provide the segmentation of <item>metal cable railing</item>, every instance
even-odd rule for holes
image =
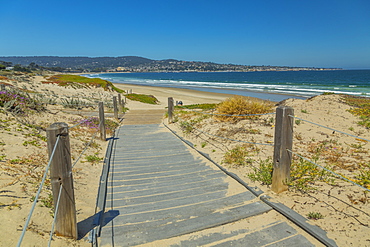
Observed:
[[[83,120],[72,126],[67,129],[70,129],[74,128],[86,122],[88,120],[86,119]]]
[[[328,129],[332,131],[333,131],[346,135],[353,137],[357,139],[360,139],[365,141],[370,142],[370,140],[368,139],[367,139],[357,136],[334,129],[320,124],[309,121],[295,116],[289,115],[287,116],[298,119],[302,121],[304,121],[320,127]]]
[[[336,172],[332,171],[330,167],[326,166],[325,162],[325,167],[316,163],[318,163],[315,159],[315,162],[309,159],[304,157],[297,152],[293,152],[291,146],[289,148],[287,144],[284,148],[279,142],[279,136],[276,132],[284,134],[280,135],[287,139],[293,144],[293,137],[294,139],[292,120],[288,118],[295,118],[330,130],[339,133],[355,138],[357,141],[361,141],[370,142],[368,138],[361,137],[351,134],[346,133],[342,131],[332,128],[319,124],[300,118],[294,116],[294,108],[286,109],[290,107],[281,107],[285,110],[279,109],[279,106],[276,111],[276,116],[277,121],[275,123],[275,138],[278,138],[278,140],[275,139],[275,143],[270,146],[276,145],[275,149],[281,148],[280,152],[284,150],[286,154],[288,152],[292,155],[287,155],[288,159],[291,161],[293,154],[306,162],[310,162],[313,166],[308,165],[308,163],[305,163],[305,167],[309,167],[309,169],[316,170],[317,168],[317,171],[322,170],[320,173],[325,174],[325,176],[331,177],[326,183],[330,184],[329,180],[330,181],[335,182],[334,178],[339,179],[340,184],[350,187],[349,190],[362,191],[365,195],[365,201],[367,197],[366,195],[370,190],[370,188],[365,177],[365,181],[363,176],[367,176],[367,167],[361,168],[361,175],[354,174],[349,171],[346,173],[347,170]],[[187,109],[189,112],[188,116],[190,116],[190,121],[187,117],[186,120],[181,120],[180,117],[186,116],[186,112],[181,110],[181,114],[175,117],[175,122],[180,119],[180,121],[185,121],[181,123],[183,128],[190,132],[193,132],[193,134],[198,135],[197,132],[207,135],[217,137],[216,135],[205,132],[209,130],[202,127],[196,128],[192,125],[194,123],[195,126],[203,126],[195,124],[198,122],[197,117],[200,117],[195,114],[191,114],[191,112],[196,112],[194,113],[209,115],[213,115],[217,116],[217,114],[212,113],[208,112],[204,112],[195,110]],[[347,216],[352,217],[361,224],[365,226],[368,226],[356,213],[352,215],[349,210],[346,214],[343,209],[335,209],[330,202],[330,206],[340,213],[344,213]],[[226,135],[226,137],[221,136],[220,138],[232,141],[236,141],[229,138],[228,139],[229,135]],[[295,188],[299,190],[303,188],[299,183]],[[234,132],[234,130],[227,133],[234,134],[238,132],[237,128]],[[261,170],[251,164],[256,171]],[[300,184],[301,182],[306,183],[306,180],[298,181]],[[367,217],[369,214],[361,210]],[[313,183],[316,181],[312,180],[308,182]],[[331,188],[336,188],[333,183]],[[215,140],[211,138],[207,141]],[[274,183],[274,179],[272,177],[272,183]],[[363,202],[363,198],[360,199],[360,201]],[[330,190],[328,194],[330,197]],[[302,176],[309,175],[309,174],[306,174]],[[274,115],[275,113],[269,113]],[[226,116],[232,116],[231,114]],[[172,123],[172,119],[169,118]],[[323,176],[322,179],[326,179]],[[355,184],[355,187],[351,186]],[[244,142],[240,141],[236,140],[239,142]],[[217,132],[213,132],[217,134]],[[366,152],[365,150],[362,152]],[[358,210],[358,208],[354,208]],[[337,199],[336,197],[333,198]],[[350,201],[353,203],[355,202]],[[292,185],[295,186],[295,184]],[[204,122],[203,125],[204,127]],[[322,190],[317,190],[320,191]]]
[[[369,189],[345,177],[326,168],[296,153],[291,150],[288,149],[289,152],[297,156],[318,167],[330,173],[334,176],[345,181],[357,186],[367,191],[370,191]],[[181,123],[185,125],[190,127],[191,129],[203,134],[206,135],[222,139],[231,141],[251,144],[262,145],[274,146],[274,144],[261,143],[253,142],[242,141],[216,135],[206,132],[202,130],[198,129],[186,121],[185,121]],[[332,128],[319,124],[291,115],[287,115],[290,117],[298,119],[327,129],[353,137],[357,139],[370,142],[368,139],[350,134],[344,132],[336,129]],[[193,111],[201,114],[218,115],[213,113],[208,113],[197,111]],[[224,116],[237,116],[235,117],[242,116],[240,115],[229,115],[225,114]],[[266,114],[255,114],[258,115],[263,115],[276,114],[274,113],[270,113]],[[189,109],[187,110],[192,111],[194,110]],[[243,116],[248,116],[250,115],[241,115]],[[185,109],[187,108],[183,107],[181,107]]]
[[[52,237],[54,233],[54,229],[55,225],[58,212],[60,200],[62,192],[63,186],[63,184],[60,185],[60,186],[57,202],[55,206],[54,217],[50,233],[49,238],[48,247],[50,247],[52,239]]]
[[[93,135],[90,141],[88,142],[90,143],[87,143],[84,149],[77,158],[72,166],[72,168],[76,165],[79,160],[86,151],[90,145],[91,145],[94,140],[96,136],[99,131],[101,124],[101,122],[100,122],[97,129]]]
[[[238,142],[242,142],[250,144],[255,144],[259,145],[257,144],[266,145],[270,145],[270,144],[257,143],[241,141],[239,140],[235,140],[211,134],[200,130],[192,126],[192,128],[203,134],[216,137],[223,139],[226,139],[232,141]],[[251,163],[248,165],[250,165],[257,170],[261,172],[261,169]],[[162,122],[168,129],[174,133],[176,132],[167,125],[163,122]],[[193,148],[199,152],[201,151],[197,150],[194,146]],[[271,144],[272,147],[274,145],[272,144]]]
[[[336,177],[348,182],[363,189],[367,191],[370,191],[370,190],[348,179],[343,176],[332,171],[308,159],[296,153],[291,150],[286,150],[289,152],[299,157],[316,166],[330,173]],[[293,118],[310,123],[311,124],[336,132],[352,137],[356,139],[362,140],[368,142],[370,142],[368,139],[350,134],[333,128],[329,127],[310,121],[291,115],[287,115],[292,118]]]
[[[212,113],[206,112],[196,111],[192,109],[189,109],[185,107],[177,106],[181,108],[181,109],[185,109],[189,111],[194,112],[201,114],[217,116],[221,116],[236,117],[240,117],[257,116],[270,115],[274,115],[275,113],[276,112],[270,113],[253,114],[242,114],[238,115],[228,114],[224,114]]]
[[[22,242],[26,231],[30,222],[32,215],[37,203],[39,197],[43,186],[45,182],[47,174],[51,164],[52,160],[54,157],[55,151],[60,139],[60,136],[58,136],[53,150],[48,163],[45,170],[43,177],[38,190],[34,199],[31,209],[24,226],[20,237],[18,242],[17,247],[21,247],[20,246]]]
[[[289,152],[299,157],[316,166],[334,175],[334,176],[351,183],[365,190],[370,192],[370,189],[368,189],[346,178],[341,175],[334,172],[312,161],[290,150],[286,150]]]
[[[42,188],[45,183],[47,174],[50,167],[59,142],[61,137],[62,136],[58,135],[54,145],[54,147],[49,159],[49,161],[46,167],[43,177],[36,195],[32,206],[29,214],[26,221],[20,237],[17,246],[18,247],[20,246],[22,242],[27,229],[29,224],[34,210],[38,201],[38,199],[41,193]],[[58,198],[55,207],[54,215],[54,219],[52,225],[49,238],[48,246],[50,246],[52,241],[52,237],[54,233],[54,228],[56,223],[60,200],[63,189],[63,184],[61,184],[59,190]],[[82,156],[91,145],[99,131],[103,121],[99,121],[99,125],[98,125],[97,129],[92,136],[90,141],[86,144],[83,150],[79,155],[77,159],[76,159],[71,167],[71,169],[75,166]],[[68,130],[76,127],[86,122],[89,119],[86,119],[68,128]]]
[[[211,136],[222,139],[231,141],[236,142],[251,144],[259,145],[274,146],[273,144],[268,143],[264,143],[250,142],[238,140],[228,138],[216,135],[210,134],[212,133],[205,132],[196,128],[188,123],[186,122],[184,122],[184,123],[197,131],[206,135]]]

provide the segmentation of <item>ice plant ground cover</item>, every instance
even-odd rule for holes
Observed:
[[[89,117],[89,118],[82,120],[75,120],[74,123],[77,124],[82,127],[86,127],[89,129],[93,130],[97,130],[99,127],[100,122],[98,117]],[[118,127],[119,124],[118,123],[114,121],[109,119],[105,119],[105,124],[107,133],[109,134],[113,134],[114,130]]]
[[[22,114],[26,112],[28,110],[33,110],[40,111],[45,109],[42,103],[34,99],[29,95],[17,90],[11,90],[9,91],[0,91],[0,107],[1,107],[7,111],[9,111],[18,114]]]
[[[355,115],[360,117],[361,120],[357,124],[367,127],[365,128],[370,128],[370,98],[368,97],[362,97],[346,95],[341,98],[344,102],[353,107],[348,111],[351,113]]]

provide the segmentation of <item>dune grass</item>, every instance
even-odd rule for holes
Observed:
[[[233,116],[224,116],[227,115],[239,115],[258,114],[262,114],[272,112],[273,103],[271,102],[257,99],[241,96],[235,96],[230,98],[229,98],[219,104],[217,108],[217,113],[221,115],[216,117],[218,120],[226,122],[236,122],[243,119],[254,119],[259,117],[257,116],[241,116],[237,117]]]

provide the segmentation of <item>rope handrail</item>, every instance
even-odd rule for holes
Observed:
[[[62,191],[63,185],[62,183],[60,186],[57,202],[55,206],[54,217],[51,229],[49,238],[48,247],[50,247],[51,243],[54,230],[56,219],[59,207],[60,199]]]
[[[365,190],[370,192],[370,189],[368,189],[348,179],[328,169],[308,159],[288,149],[287,150],[287,151],[305,160],[318,167],[319,167],[324,170],[331,173],[332,174],[337,177],[353,184]]]
[[[205,132],[196,128],[188,123],[187,122],[183,122],[188,125],[192,128],[198,131],[199,132],[200,132],[207,135],[216,137],[222,139],[229,140],[231,141],[244,143],[251,144],[259,145],[274,146],[273,144],[267,143],[262,143],[250,142],[238,140],[228,138],[216,135],[210,134],[212,133]]]
[[[331,128],[323,125],[312,122],[295,116],[289,115],[287,116],[298,119],[302,121],[304,121],[318,126],[321,127],[343,134],[359,139],[369,142],[370,142],[370,140],[357,136],[347,133]]]
[[[20,246],[22,242],[26,231],[30,222],[30,220],[31,218],[40,194],[44,183],[45,183],[46,177],[51,164],[51,162],[54,156],[55,151],[58,145],[59,139],[60,141],[60,136],[58,136],[55,143],[54,148],[51,155],[48,163],[46,168],[41,182],[38,190],[34,199],[31,209],[24,226],[20,237],[18,242],[17,247],[21,247]]]

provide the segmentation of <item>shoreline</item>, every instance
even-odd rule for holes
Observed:
[[[235,95],[231,94],[212,92],[208,92],[190,89],[178,88],[149,86],[130,84],[116,83],[112,83],[117,87],[125,91],[130,90],[134,93],[154,95],[158,100],[160,104],[154,105],[150,105],[139,102],[134,101],[130,101],[130,109],[162,109],[167,107],[168,98],[171,97],[176,101],[181,101],[185,104],[190,104],[213,103],[219,103]]]
[[[86,74],[85,77],[96,77],[110,81],[117,84],[121,83],[147,86],[178,88],[190,89],[199,91],[223,93],[253,97],[278,102],[289,98],[306,99],[322,94],[326,92],[340,94],[346,94],[358,96],[362,95],[366,96],[370,96],[370,89],[366,78],[370,75],[368,72],[354,73],[350,72],[346,73],[342,72],[319,75],[317,74],[326,71],[318,71],[317,73],[304,71],[296,71],[303,73],[296,76],[293,71],[279,71],[273,74],[260,72],[250,76],[246,75],[232,75],[236,73],[225,74],[219,77],[215,72],[199,73],[189,73],[192,75],[184,75],[187,73],[160,73],[156,72],[148,73],[102,73]],[[280,74],[278,72],[286,73],[288,74]]]
[[[274,102],[280,102],[287,99],[291,98],[298,99],[307,99],[310,97],[302,97],[288,94],[268,93],[255,92],[247,90],[225,89],[212,88],[190,87],[192,88],[172,87],[157,86],[147,85],[140,85],[127,83],[123,83],[111,82],[116,86],[123,90],[127,90],[127,87],[149,89],[147,88],[158,89],[154,91],[156,91],[161,89],[166,90],[179,91],[196,93],[201,94],[206,94],[218,96],[224,96],[231,97],[235,95],[239,95],[247,97],[256,98],[262,100],[266,100]]]

